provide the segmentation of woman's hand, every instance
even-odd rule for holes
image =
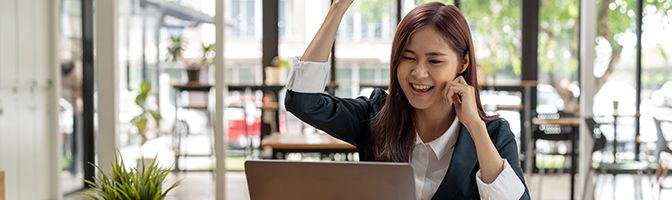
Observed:
[[[444,89],[444,94],[449,104],[453,105],[457,115],[462,124],[463,124],[467,127],[472,127],[472,125],[480,125],[476,123],[483,123],[483,121],[480,117],[476,101],[475,100],[475,90],[472,86],[467,84],[463,76],[459,76],[448,83]]]
[[[479,178],[486,183],[492,183],[499,175],[503,169],[504,163],[495,146],[489,137],[485,123],[480,117],[477,105],[475,98],[475,90],[473,86],[467,84],[462,76],[458,76],[457,78],[447,83],[444,93],[448,102],[453,104],[458,117],[460,121],[467,129],[474,143],[481,171],[481,175]]]

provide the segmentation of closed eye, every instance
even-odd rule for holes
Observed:
[[[434,64],[439,64],[443,62],[439,60],[438,60],[429,60],[429,63]]]
[[[405,59],[403,60],[415,61],[416,59],[412,57],[407,57],[405,56],[401,58]]]

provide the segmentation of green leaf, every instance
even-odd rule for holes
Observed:
[[[111,174],[107,174],[101,170],[99,166],[92,164],[100,173],[94,178],[95,182],[84,180],[87,183],[91,185],[91,189],[80,194],[90,199],[102,199],[106,200],[113,199],[135,200],[142,199],[162,199],[166,197],[167,193],[179,185],[182,182],[179,180],[172,184],[169,188],[164,191],[162,187],[171,170],[160,168],[155,158],[151,165],[147,166],[140,164],[140,169],[136,168],[128,169],[121,158],[116,158],[111,167]]]
[[[149,92],[151,90],[152,86],[153,85],[149,82],[142,82],[140,87],[141,91],[141,93],[145,93],[145,94]]]
[[[137,95],[135,99],[135,104],[139,106],[139,107],[143,109],[145,108],[145,104],[147,96],[147,94],[145,94],[141,93]]]
[[[148,111],[154,119],[156,121],[158,121],[162,119],[162,118],[161,114],[157,111],[155,111],[151,110],[153,111]]]

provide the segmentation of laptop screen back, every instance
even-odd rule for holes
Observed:
[[[260,160],[256,161],[246,161],[245,166],[246,174],[251,200],[284,199],[321,199],[325,200],[336,199],[383,199],[390,200],[401,199],[415,199],[415,191],[413,171],[410,165],[405,163],[357,162],[300,162],[269,160]]]

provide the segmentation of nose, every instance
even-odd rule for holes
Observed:
[[[414,78],[424,78],[429,76],[428,68],[427,67],[423,62],[420,62],[412,69],[411,74]]]

